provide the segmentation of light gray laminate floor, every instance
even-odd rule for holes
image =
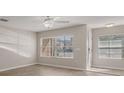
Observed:
[[[88,71],[73,70],[71,69],[60,68],[48,66],[38,65],[34,65],[26,67],[25,67],[11,70],[7,71],[0,72],[0,76],[111,76],[114,74],[107,74],[98,72]]]

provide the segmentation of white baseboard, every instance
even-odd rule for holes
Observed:
[[[38,63],[32,63],[28,64],[22,65],[10,67],[8,68],[0,69],[0,72],[6,71],[19,68],[25,67],[37,64]]]
[[[25,67],[38,64],[40,65],[44,65],[49,66],[56,67],[69,69],[80,70],[87,70],[85,69],[79,68],[66,66],[58,65],[49,64],[43,63],[30,63],[32,64],[28,64],[16,66],[11,67],[2,69],[0,69],[0,72],[6,71],[19,68]]]
[[[43,63],[38,63],[36,64],[49,66],[56,67],[69,69],[80,70],[87,70],[85,69],[79,68],[66,66],[58,65],[49,64]]]

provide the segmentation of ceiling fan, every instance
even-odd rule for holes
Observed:
[[[70,22],[66,20],[61,20],[60,21],[61,17],[55,16],[45,16],[44,15],[43,20],[42,24],[47,28],[49,28],[54,27],[52,26],[56,23],[61,24],[66,24]],[[8,18],[0,18],[0,21],[4,22],[8,22],[9,21]]]
[[[61,23],[59,24],[64,23],[69,23],[69,21],[63,20],[57,20],[61,18],[62,17],[57,17],[49,16],[45,16],[43,20],[43,25],[48,28],[49,28],[53,27],[54,23]]]

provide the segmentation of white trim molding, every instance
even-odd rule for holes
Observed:
[[[36,64],[47,66],[55,67],[68,69],[79,70],[87,70],[85,69],[74,67],[72,67],[60,65],[56,65],[43,63],[38,63]]]
[[[25,67],[33,65],[36,65],[38,63],[32,63],[28,64],[22,65],[10,67],[8,68],[0,69],[0,72],[11,70],[19,68]]]
[[[20,68],[29,66],[34,65],[41,65],[55,67],[68,69],[81,70],[87,70],[85,69],[74,67],[64,66],[60,65],[56,65],[43,63],[30,63],[32,64],[28,64],[16,66],[11,67],[2,69],[0,69],[0,72],[11,70]]]

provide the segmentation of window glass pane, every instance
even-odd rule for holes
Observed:
[[[122,50],[122,58],[124,58],[124,47]]]
[[[56,40],[56,56],[59,57],[73,57],[72,43],[72,36],[60,36],[62,37],[57,37]]]
[[[122,47],[122,45],[123,37],[121,36],[113,35],[112,37],[111,35],[110,46],[111,47]]]
[[[122,47],[122,40],[111,40],[110,43],[110,47]]]
[[[52,46],[52,38],[48,38],[46,39],[42,39],[42,46]]]
[[[100,36],[98,40],[99,40],[98,43],[98,52],[99,58],[105,58],[106,55],[108,58],[119,59],[124,58],[124,35],[109,35],[107,36]]]
[[[48,56],[53,56],[54,55],[54,51],[53,53],[54,50],[54,47],[52,46],[56,46],[53,44],[55,43],[55,39],[53,38],[47,38],[45,39],[41,39],[41,53],[40,51],[41,56],[47,57]]]
[[[98,46],[101,47],[109,47],[109,42],[110,38],[107,36],[101,36],[100,38],[99,36]]]
[[[110,49],[110,54],[121,54],[122,53],[122,49]]]
[[[110,57],[113,58],[122,58],[122,49],[110,49]]]
[[[51,46],[55,47],[55,38],[52,38],[52,42]]]
[[[56,56],[59,57],[64,57],[64,47],[56,47]]]
[[[43,46],[42,48],[41,46],[41,56],[52,56],[52,47],[47,47]]]
[[[111,39],[111,37],[109,36],[100,36],[99,39],[101,41],[107,41]]]
[[[64,41],[65,45],[66,46],[72,46],[72,36],[65,36],[65,43]]]
[[[72,47],[64,47],[65,58],[66,57],[73,57],[73,51]]]
[[[98,44],[99,47],[109,47],[109,41],[99,41]]]
[[[63,46],[64,48],[64,36],[59,36],[61,37],[57,37],[56,40],[56,46]]]
[[[99,49],[98,54],[99,54],[99,58],[108,58],[109,56],[109,49]]]

